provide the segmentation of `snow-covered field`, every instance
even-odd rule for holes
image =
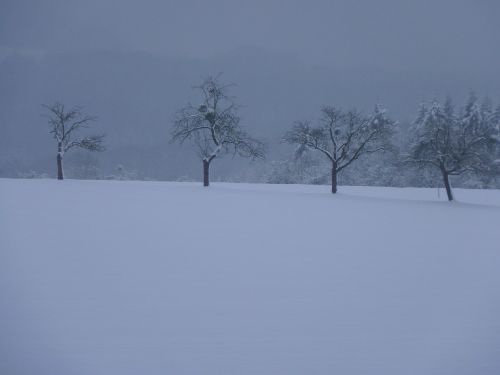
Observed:
[[[215,184],[208,189],[193,183],[27,180],[0,180],[0,374],[11,375],[151,375],[230,375],[316,375],[500,375],[500,191],[455,190],[458,202],[446,203],[444,192],[431,189],[342,187],[336,197],[324,186],[228,184]]]

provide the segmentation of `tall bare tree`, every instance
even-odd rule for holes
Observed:
[[[499,166],[495,162],[495,150],[500,139],[498,136],[500,119],[500,112],[491,110],[489,105],[480,105],[476,97],[471,95],[466,104],[457,115],[450,98],[442,105],[436,100],[428,106],[423,105],[412,129],[412,137],[409,152],[405,159],[409,163],[419,168],[435,168],[441,173],[449,202],[454,199],[449,177],[463,174],[468,172],[480,175],[499,175]]]
[[[95,121],[96,117],[83,113],[81,108],[77,107],[66,110],[64,104],[57,102],[51,105],[42,105],[49,111],[48,118],[48,122],[50,127],[50,131],[57,143],[57,179],[64,180],[63,161],[64,154],[71,149],[76,147],[92,151],[104,151],[103,143],[104,135],[95,135],[83,137],[77,137],[77,133],[81,130],[89,127],[91,122]]]
[[[390,148],[389,140],[393,130],[394,122],[387,117],[382,107],[376,106],[373,116],[366,116],[355,110],[344,111],[336,107],[324,106],[321,110],[321,116],[318,126],[313,126],[310,121],[296,122],[292,129],[285,134],[284,140],[289,143],[298,145],[297,154],[301,154],[307,150],[316,150],[326,156],[331,163],[331,193],[337,193],[337,174],[364,155],[386,150]]]
[[[172,134],[172,141],[177,141],[181,143],[188,139],[194,140],[203,163],[203,186],[209,186],[209,170],[211,162],[218,156],[230,152],[241,157],[254,158],[264,158],[264,143],[252,137],[240,127],[240,119],[238,115],[238,106],[228,94],[229,85],[222,85],[216,77],[209,76],[201,85],[195,87],[201,95],[202,101],[200,105],[194,106],[190,104],[179,110],[175,116]]]

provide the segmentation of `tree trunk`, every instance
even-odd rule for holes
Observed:
[[[206,160],[203,160],[203,185],[204,187],[208,187],[209,185],[209,170],[210,162]]]
[[[449,175],[446,171],[442,171],[442,172],[444,183],[446,190],[447,196],[449,201],[453,201],[454,198],[452,193],[451,186],[449,180]]]
[[[57,164],[57,179],[59,180],[63,180],[64,178],[63,174],[62,153],[62,145],[60,144],[58,145]]]
[[[337,191],[337,169],[336,165],[334,165],[332,166],[331,183],[331,190],[334,195]]]

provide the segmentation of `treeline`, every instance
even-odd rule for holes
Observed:
[[[405,129],[381,106],[376,105],[371,113],[366,114],[355,109],[345,109],[332,106],[322,106],[316,121],[296,121],[283,136],[283,142],[294,146],[294,151],[289,160],[268,163],[262,177],[269,183],[325,183],[328,177],[332,193],[337,193],[339,176],[345,185],[353,175],[364,178],[367,184],[402,186],[421,186],[423,181],[433,181],[439,177],[450,201],[453,197],[450,178],[468,179],[486,184],[500,176],[500,106],[495,108],[489,100],[480,100],[472,93],[463,106],[455,107],[450,98],[443,102],[435,101],[422,105],[413,124]],[[203,186],[210,186],[210,167],[213,161],[227,154],[253,159],[264,159],[269,146],[263,141],[250,135],[240,124],[239,105],[230,94],[231,85],[221,83],[217,77],[209,77],[194,89],[199,92],[200,104],[188,104],[174,114],[170,141],[184,144],[187,140],[194,146],[202,162]],[[58,179],[64,179],[63,160],[64,154],[74,148],[96,151],[104,151],[104,135],[78,136],[80,129],[88,128],[95,118],[86,114],[79,108],[66,109],[60,102],[47,106],[50,131],[57,144],[56,162]]]

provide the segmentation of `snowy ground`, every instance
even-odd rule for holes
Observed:
[[[444,202],[445,192],[428,189],[341,187],[339,195],[331,196],[327,187],[236,184],[216,184],[208,189],[192,183],[26,180],[0,179],[0,374],[13,375],[150,375],[231,375],[333,375],[500,375],[500,191],[456,190],[457,203]]]

